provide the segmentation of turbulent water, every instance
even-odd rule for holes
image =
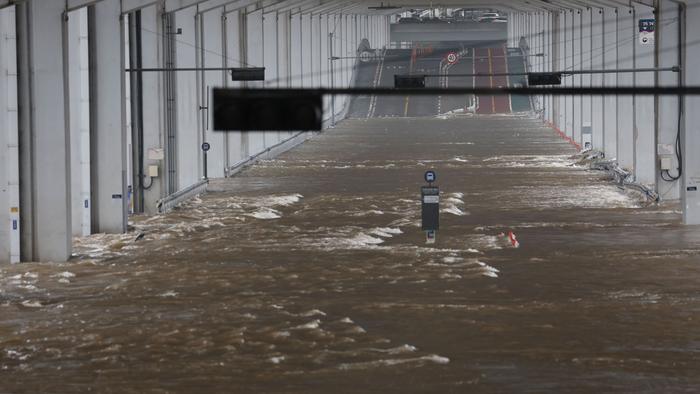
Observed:
[[[349,120],[276,160],[263,162],[236,178],[212,182],[211,192],[164,216],[133,218],[133,233],[117,236],[97,235],[76,241],[76,257],[66,264],[27,264],[0,267],[0,392],[444,392],[671,392],[700,390],[700,232],[681,226],[677,206],[650,206],[608,182],[603,174],[574,165],[573,148],[535,120],[514,116],[495,118]],[[441,190],[441,226],[436,245],[427,245],[420,229],[419,192],[425,170],[436,169]],[[517,249],[507,236],[510,231],[519,240]]]

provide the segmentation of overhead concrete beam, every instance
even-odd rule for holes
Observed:
[[[122,14],[125,14],[155,5],[160,4],[162,9],[164,5],[164,0],[121,0],[121,10]]]

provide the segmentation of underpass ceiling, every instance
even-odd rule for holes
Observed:
[[[405,9],[429,7],[489,8],[515,12],[556,11],[575,9],[609,7],[617,8],[626,7],[633,7],[640,5],[653,6],[654,0],[497,0],[493,1],[481,0],[361,0],[256,0],[121,0],[123,12],[127,12],[153,5],[160,5],[165,11],[172,11],[195,6],[211,9],[224,6],[228,8],[235,7],[239,8],[256,7],[260,8],[277,7],[294,11],[311,12],[322,12],[366,14],[392,14]],[[75,9],[105,0],[66,0],[67,9]],[[19,3],[27,0],[0,0],[0,8]],[[368,7],[394,6],[399,8],[373,9]],[[687,3],[687,0],[667,0],[676,2]],[[57,1],[55,0],[41,0],[45,1]]]

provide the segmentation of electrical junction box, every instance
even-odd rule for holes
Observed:
[[[658,156],[659,155],[673,155],[675,154],[675,150],[674,145],[668,144],[658,144],[657,149]]]
[[[161,148],[150,148],[148,151],[148,159],[157,161],[164,160],[164,150]]]
[[[661,157],[660,160],[660,169],[669,171],[672,170],[673,162],[672,158],[670,157]]]
[[[148,176],[152,178],[157,178],[159,175],[159,166],[155,165],[150,165],[148,168]]]
[[[591,123],[586,122],[588,123],[583,123],[582,128],[582,145],[584,150],[588,150],[592,149],[592,128]]]
[[[439,187],[425,186],[421,188],[422,224],[422,231],[434,231],[439,230]]]

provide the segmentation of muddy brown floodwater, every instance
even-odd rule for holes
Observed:
[[[76,241],[76,257],[66,264],[25,264],[0,267],[0,393],[72,392],[128,393],[295,392],[700,392],[700,233],[697,227],[682,227],[676,205],[649,206],[606,181],[604,174],[573,165],[573,148],[536,120],[515,116],[449,119],[382,119],[347,121],[276,160],[263,162],[234,179],[214,181],[211,192],[164,216],[134,218],[134,233],[117,236],[98,235]],[[425,170],[436,169],[441,190],[441,228],[436,246],[427,245],[419,226],[419,190]],[[514,231],[521,246],[514,249],[501,234]]]

